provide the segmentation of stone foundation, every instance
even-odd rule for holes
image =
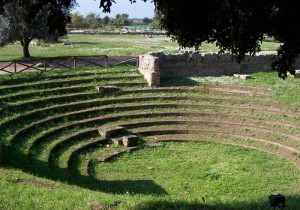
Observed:
[[[160,86],[160,78],[173,77],[181,77],[204,76],[217,76],[239,74],[246,74],[258,72],[263,72],[272,70],[271,63],[277,58],[275,53],[257,55],[255,56],[246,56],[245,60],[239,64],[235,60],[230,54],[219,55],[215,53],[210,53],[202,54],[195,52],[185,52],[185,53],[173,55],[167,55],[163,53],[152,53],[139,56],[139,70],[144,76],[150,86]],[[295,66],[300,66],[300,59],[297,59]]]

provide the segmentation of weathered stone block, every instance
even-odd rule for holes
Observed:
[[[246,80],[251,78],[251,76],[249,75],[243,75],[245,74],[239,76],[241,77],[238,78],[245,79]]]
[[[123,145],[123,137],[119,137],[121,138],[111,138],[112,143],[116,145]]]
[[[233,76],[241,79],[246,79],[244,80],[249,79],[252,77],[250,75],[242,74],[233,74]]]
[[[109,138],[116,135],[123,134],[126,132],[125,128],[121,126],[117,126],[115,127],[99,128],[98,131],[100,135],[104,138]]]
[[[159,67],[160,69],[159,62],[160,58],[156,56],[159,56],[159,54],[147,54],[145,55],[139,56],[139,72],[144,75],[144,77],[147,81],[150,87],[155,86],[159,86],[160,84],[160,74]]]
[[[131,135],[129,136],[123,136],[123,140],[121,141],[123,141],[123,145],[126,147],[134,147],[138,145],[138,137],[135,135]]]
[[[100,93],[105,93],[119,91],[121,90],[117,87],[113,85],[108,85],[104,86],[96,86],[96,90]]]

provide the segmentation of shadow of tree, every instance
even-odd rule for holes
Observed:
[[[91,42],[81,41],[72,41],[71,44],[76,45],[96,45],[100,43],[95,42]]]
[[[269,205],[268,197],[262,199],[259,201],[250,203],[244,202],[221,203],[211,204],[205,204],[205,201],[201,203],[201,202],[176,201],[164,201],[166,200],[158,201],[142,202],[136,205],[132,210],[170,210],[268,210],[279,209],[278,207],[274,208]],[[300,195],[294,195],[292,196],[286,196],[286,207],[282,209],[296,210],[300,210]]]
[[[3,150],[5,162],[4,167],[8,169],[11,168],[16,168],[33,175],[44,178],[81,187],[95,191],[105,192],[115,194],[122,194],[133,193],[137,194],[166,195],[167,193],[164,189],[155,183],[151,180],[121,180],[122,176],[119,180],[98,180],[91,176],[84,176],[77,173],[72,173],[64,168],[50,167],[48,163],[33,159],[29,159],[27,155],[22,154],[14,149],[13,147],[8,146],[4,146]]]
[[[58,167],[50,168],[48,163],[36,160],[29,159],[27,155],[22,154],[11,147],[6,145],[7,146],[3,146],[4,155],[6,162],[1,167],[8,169],[11,168],[16,168],[39,177],[46,178],[50,180],[63,182],[64,183],[77,186],[95,191],[103,192],[122,195],[133,193],[135,194],[154,195],[162,196],[155,199],[140,202],[130,209],[135,210],[194,210],[258,210],[275,209],[269,206],[268,196],[250,203],[248,202],[228,202],[224,201],[216,202],[212,204],[208,204],[204,197],[196,201],[188,201],[183,198],[179,200],[169,200],[170,198],[164,196],[169,194],[160,186],[155,183],[151,180],[112,180],[114,181],[106,180],[99,180],[89,176],[84,176]],[[300,209],[300,194],[290,195],[285,196],[287,209],[292,210],[296,210]]]

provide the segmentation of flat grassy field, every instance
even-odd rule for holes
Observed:
[[[31,56],[36,57],[48,57],[67,56],[90,55],[106,55],[110,56],[121,55],[131,55],[136,56],[147,53],[152,52],[179,53],[179,52],[193,49],[181,49],[176,42],[171,41],[170,37],[164,35],[154,36],[151,38],[139,35],[74,35],[70,34],[64,39],[62,39],[60,43],[50,44],[42,44],[39,46],[30,45]],[[7,60],[22,59],[22,49],[20,44],[16,43],[0,48],[0,60]],[[269,37],[262,45],[262,51],[273,51],[277,49],[280,44],[275,42]],[[212,44],[203,43],[201,52],[208,52],[217,51],[216,45]],[[31,43],[36,43],[36,39]],[[68,42],[68,45],[63,44]]]

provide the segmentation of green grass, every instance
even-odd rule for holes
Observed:
[[[250,123],[267,128],[291,133],[295,135],[300,133],[293,127],[276,125],[276,120],[297,124],[299,117],[285,117],[284,113],[293,113],[297,111],[282,108],[283,114],[262,113],[252,110],[248,112],[232,109],[207,108],[203,109],[188,107],[177,108],[173,107],[146,109],[123,110],[117,107],[159,103],[168,104],[172,103],[185,104],[220,105],[228,107],[245,107],[267,109],[266,105],[244,104],[228,102],[200,100],[204,97],[245,100],[275,101],[299,105],[299,80],[289,78],[284,81],[278,79],[275,72],[252,74],[253,79],[245,81],[230,77],[174,78],[162,81],[163,86],[187,89],[185,93],[163,91],[159,92],[95,95],[87,97],[64,99],[50,103],[43,99],[55,96],[61,96],[69,94],[55,91],[55,86],[36,87],[30,88],[30,84],[40,84],[44,82],[66,81],[80,79],[73,75],[100,70],[95,68],[84,68],[73,70],[60,70],[39,73],[35,72],[0,76],[0,89],[26,83],[27,87],[12,90],[8,93],[4,92],[0,99],[6,97],[3,104],[8,106],[21,104],[36,100],[36,104],[22,105],[15,109],[9,109],[5,114],[2,109],[0,124],[15,117],[36,110],[84,101],[89,102],[113,99],[159,96],[161,99],[111,103],[94,105],[89,103],[50,111],[45,111],[36,116],[22,118],[2,127],[1,135],[6,163],[0,166],[0,209],[115,209],[119,210],[178,209],[268,209],[268,195],[280,193],[285,195],[289,209],[299,209],[300,171],[292,164],[291,159],[300,155],[296,152],[288,159],[267,153],[281,152],[279,147],[248,139],[210,134],[185,134],[153,136],[140,136],[146,142],[154,142],[156,138],[203,139],[218,142],[233,143],[260,149],[261,151],[234,146],[202,143],[164,143],[159,147],[153,148],[147,147],[134,151],[125,153],[108,162],[98,163],[96,159],[123,147],[113,145],[99,144],[81,152],[70,159],[70,155],[82,146],[99,139],[96,128],[140,121],[169,120],[197,120]],[[127,131],[141,131],[149,129],[185,129],[222,131],[263,138],[285,144],[289,143],[295,148],[299,147],[297,141],[279,134],[266,133],[245,128],[203,125],[199,126],[188,124],[128,128]],[[196,83],[223,84],[266,88],[271,90],[271,95],[266,97],[195,93],[188,91],[204,88]],[[79,110],[105,108],[110,108],[111,112],[101,110],[85,114],[81,113],[40,124],[29,131],[24,130],[15,143],[9,144],[13,134],[20,129],[42,120]],[[238,119],[210,116],[199,117],[193,116],[160,116],[155,114],[165,112],[194,112],[216,114],[229,114],[242,117]],[[102,68],[102,72],[110,72],[107,77],[119,75],[137,75],[137,68],[121,66],[110,68]],[[77,93],[96,93],[94,86],[105,84],[109,81],[100,81],[101,73],[82,78],[94,78],[90,83],[79,84],[92,86]],[[29,151],[31,144],[38,138],[60,126],[70,126],[43,138],[43,140]],[[199,97],[198,101],[166,99],[166,96],[186,96]],[[81,124],[82,120],[98,117],[116,117],[109,121],[98,121]],[[66,143],[62,142],[76,133],[81,133],[87,130],[93,130],[91,134],[79,137]],[[146,114],[154,114],[147,117],[130,117],[130,114]],[[122,90],[133,90],[137,88],[148,88],[144,86],[126,87]],[[52,77],[68,74],[73,76],[64,79]],[[32,77],[31,81],[16,80],[23,77]],[[40,90],[54,90],[54,92],[39,93]],[[263,121],[251,121],[250,117],[255,117]],[[34,93],[28,97],[22,97],[22,94]],[[51,152],[58,143],[62,146]],[[20,98],[8,98],[20,94]],[[65,85],[65,87],[74,87],[78,85]],[[288,90],[288,94],[283,95],[284,90]],[[9,79],[16,79],[9,84]],[[262,120],[269,119],[268,123]]]
[[[193,200],[204,197],[207,203],[216,203],[220,201],[238,200],[244,203],[248,199],[261,199],[256,195],[257,191],[266,196],[271,192],[278,193],[299,184],[294,178],[299,174],[295,169],[294,173],[294,177],[289,177],[280,171],[293,170],[293,165],[286,164],[283,168],[277,168],[273,166],[277,165],[272,156],[259,152],[227,146],[209,144],[179,143],[167,143],[161,148],[151,148],[125,154],[114,161],[109,163],[97,164],[95,168],[95,176],[100,180],[107,180],[111,181],[124,180],[153,180],[154,183],[164,189],[164,193],[176,199],[184,197],[188,200]],[[120,186],[120,191],[123,190],[125,194],[128,190],[131,194],[137,194],[148,186],[138,185],[127,189]],[[281,187],[275,188],[269,182],[272,180],[277,183],[281,183]],[[155,193],[163,193],[159,187]],[[274,174],[282,174],[274,178]]]
[[[156,36],[153,38],[149,38],[138,35],[77,35],[71,34],[67,36],[71,45],[64,45],[63,43],[49,44],[44,44],[40,46],[30,46],[30,52],[32,57],[49,57],[70,56],[103,55],[113,56],[118,55],[129,55],[136,56],[147,53],[152,52],[179,53],[177,52],[193,49],[181,49],[176,42],[171,41],[170,37],[164,35]],[[7,60],[22,59],[22,49],[20,44],[13,44],[3,47],[5,48],[0,48],[0,60]],[[273,51],[278,48],[279,44],[268,38],[262,45],[262,51]],[[201,52],[217,52],[217,47],[213,44],[202,43]]]
[[[204,144],[195,144],[169,143],[160,148],[151,148],[125,154],[114,160],[113,162],[95,165],[95,178],[91,183],[98,187],[98,192],[85,189],[84,187],[70,186],[63,183],[50,181],[28,175],[14,169],[6,168],[0,168],[0,185],[6,187],[1,187],[1,209],[91,209],[92,204],[107,209],[193,209],[207,207],[203,209],[264,209],[268,206],[267,199],[270,193],[280,193],[292,190],[299,185],[299,172],[287,161],[278,157],[256,151],[229,146]],[[19,182],[17,181],[22,178],[35,180],[48,183],[55,188],[53,190]],[[299,208],[297,201],[298,197],[286,195],[288,208],[295,209]],[[83,177],[77,180],[85,183],[85,178]],[[3,173],[9,171],[10,176]],[[21,196],[15,196],[17,192]],[[281,167],[277,167],[279,163]]]
[[[207,83],[218,84],[223,84],[238,85],[256,87],[261,87],[266,89],[271,90],[272,96],[272,100],[288,104],[300,105],[300,96],[299,91],[300,93],[299,79],[290,77],[284,80],[280,79],[277,75],[277,72],[271,71],[273,72],[267,72],[261,73],[263,72],[255,73],[251,74],[252,79],[246,80],[239,79],[231,76],[213,77],[205,77],[183,78],[178,78],[181,80],[188,80]],[[172,80],[167,82],[172,84]]]

